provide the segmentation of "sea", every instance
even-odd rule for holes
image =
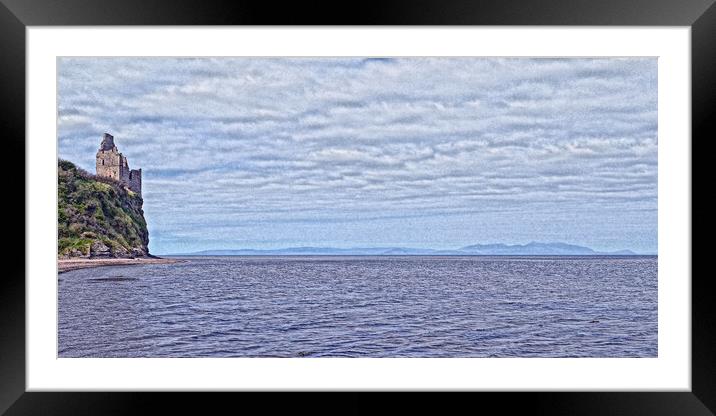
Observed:
[[[64,272],[58,276],[58,357],[557,357],[657,357],[657,257],[653,256],[493,256],[259,256],[181,257],[179,263],[101,267]]]

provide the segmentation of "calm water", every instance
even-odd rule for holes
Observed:
[[[520,257],[203,257],[176,264],[109,267],[72,271],[59,275],[59,357],[135,357],[262,356],[301,357],[657,357],[657,257]]]

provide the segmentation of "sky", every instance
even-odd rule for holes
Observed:
[[[603,251],[629,249],[641,253],[657,252],[657,58],[540,58],[91,58],[58,58],[58,155],[93,173],[102,133],[110,133],[132,169],[142,168],[144,208],[149,230],[149,251],[155,254],[184,253],[208,249],[279,248],[296,246],[454,248],[481,243],[568,242]]]

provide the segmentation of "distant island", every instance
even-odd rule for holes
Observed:
[[[462,256],[481,255],[497,256],[502,255],[522,256],[539,255],[570,255],[579,256],[602,255],[628,256],[639,255],[631,250],[622,250],[610,252],[599,252],[587,247],[557,242],[544,243],[540,242],[532,242],[522,245],[492,244],[476,244],[452,250],[422,249],[398,247],[368,248],[296,247],[277,249],[244,249],[222,250],[207,250],[188,253],[172,254],[179,256],[240,256],[263,255],[363,255],[376,256],[409,255],[458,255]]]

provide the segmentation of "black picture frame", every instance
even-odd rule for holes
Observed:
[[[26,26],[85,25],[452,25],[691,26],[692,88],[692,138],[684,137],[692,143],[711,140],[716,95],[716,7],[713,0],[640,0],[456,1],[444,0],[360,2],[320,2],[129,0],[0,0],[0,127],[2,131],[5,207],[10,209],[2,221],[10,245],[5,252],[5,264],[0,293],[0,414],[14,415],[27,414],[117,414],[154,413],[170,405],[178,410],[208,413],[228,403],[237,406],[236,395],[217,394],[147,393],[25,392],[25,257],[19,255],[20,244],[26,253],[24,225],[33,219],[25,215],[25,184],[18,179],[25,174],[25,32]],[[570,414],[645,415],[706,415],[716,413],[716,321],[709,274],[691,273],[692,296],[692,388],[690,392],[533,392],[475,393],[467,401],[422,394],[381,405],[381,410],[438,409],[444,412],[466,405],[475,411],[497,405],[502,413]],[[339,393],[341,407],[334,407],[310,394],[281,401],[267,400],[263,394],[257,398],[264,408],[272,409],[280,405],[293,409],[327,410],[333,413],[372,412],[376,405],[359,393]],[[699,178],[692,173],[694,183]]]

